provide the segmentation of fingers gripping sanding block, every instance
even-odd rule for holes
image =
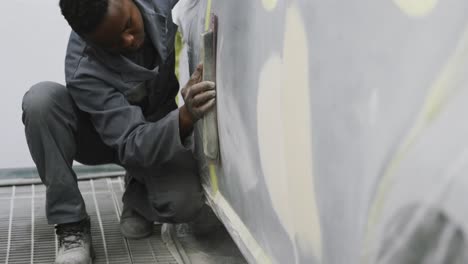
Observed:
[[[202,49],[203,63],[203,81],[211,81],[216,83],[216,67],[217,23],[217,16],[211,13],[211,22],[209,30],[202,34],[202,42],[203,51]],[[219,154],[219,141],[218,137],[217,114],[217,104],[213,109],[213,110],[207,113],[202,120],[203,140],[203,147],[206,158],[213,160],[218,160]]]

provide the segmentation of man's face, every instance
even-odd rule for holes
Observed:
[[[138,50],[143,45],[145,37],[144,25],[140,10],[132,0],[109,0],[108,11],[103,21],[94,32],[85,35],[85,37],[93,43],[106,50],[116,53],[127,53]]]

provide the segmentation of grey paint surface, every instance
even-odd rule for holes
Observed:
[[[217,104],[221,159],[217,166],[219,189],[261,247],[274,263],[387,263],[383,256],[394,255],[401,260],[410,253],[393,248],[400,243],[411,246],[418,231],[435,228],[420,215],[443,215],[445,226],[455,228],[454,235],[465,238],[468,216],[463,202],[466,198],[467,140],[468,125],[463,118],[467,110],[467,43],[468,2],[460,0],[436,1],[413,1],[414,6],[405,6],[405,1],[275,1],[212,1],[212,10],[219,18],[217,76]],[[311,135],[312,167],[310,192],[315,194],[320,222],[320,252],[314,252],[314,246],[300,247],[297,239],[288,235],[289,227],[284,225],[274,207],[279,194],[271,192],[262,162],[262,134],[258,134],[258,99],[262,73],[268,60],[276,56],[283,62],[287,60],[284,49],[290,10],[297,10],[306,36],[308,69],[305,73],[308,82]],[[199,34],[203,32],[206,1],[189,1],[181,13],[182,28],[188,46],[190,70],[199,62]],[[422,248],[420,254],[426,258],[436,249],[443,256],[450,246],[446,236],[434,249]],[[404,221],[398,218],[414,219],[402,231],[391,227],[393,222]],[[422,213],[402,216],[400,210],[407,207],[416,208]],[[467,262],[466,256],[460,256],[458,261]],[[313,201],[303,200],[304,208]],[[387,254],[381,250],[396,250]],[[286,87],[294,91],[300,87]]]

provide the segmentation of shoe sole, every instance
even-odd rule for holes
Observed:
[[[89,258],[88,264],[93,264],[94,262],[94,260],[96,256],[95,251],[93,246],[91,244],[90,251],[90,260]],[[55,264],[56,264],[55,260],[54,263]]]
[[[153,231],[151,229],[149,232],[139,235],[134,235],[127,233],[121,228],[120,227],[120,231],[123,236],[128,239],[137,240],[146,238],[152,235]]]

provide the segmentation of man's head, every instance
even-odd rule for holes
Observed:
[[[143,43],[145,38],[144,25],[140,10],[132,0],[60,0],[59,4],[63,15],[73,30],[86,40],[108,51],[120,53],[130,52],[139,49]]]

